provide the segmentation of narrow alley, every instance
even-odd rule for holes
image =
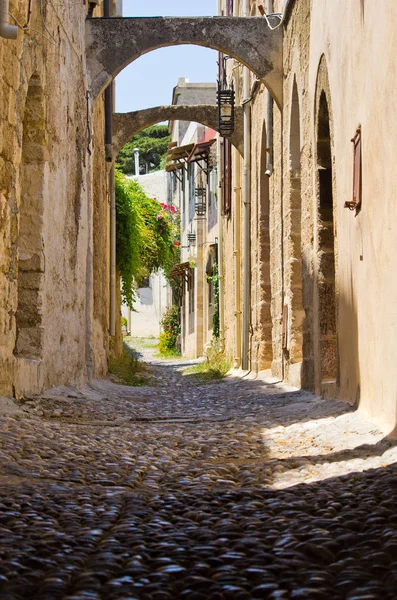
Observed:
[[[222,380],[202,383],[183,373],[187,362],[155,359],[150,349],[143,351],[150,370],[149,385],[131,388],[98,379],[78,393],[72,388],[59,388],[18,404],[3,400],[1,406],[0,599],[75,600],[205,598],[334,599],[394,599],[397,582],[397,519],[394,508],[397,479],[397,447],[345,403],[325,400],[306,392],[261,380],[230,376]]]

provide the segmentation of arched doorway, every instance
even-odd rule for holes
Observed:
[[[34,359],[41,359],[43,352],[43,329],[42,325],[43,305],[43,290],[45,263],[44,258],[43,223],[44,204],[43,195],[45,184],[45,154],[46,150],[45,121],[45,105],[42,87],[38,75],[33,75],[29,82],[24,113],[21,167],[20,174],[21,189],[19,213],[18,260],[18,303],[16,317],[16,339],[14,353],[17,358]]]
[[[300,120],[300,111],[298,91],[296,80],[294,80],[291,103],[289,149],[289,217],[288,222],[289,232],[288,254],[290,267],[288,271],[288,303],[289,317],[288,322],[289,328],[288,335],[284,336],[285,342],[285,351],[288,367],[288,379],[296,385],[301,385],[301,369],[303,357],[302,350],[302,327],[304,316],[302,293],[302,277],[301,224],[302,215],[301,206],[301,143]]]
[[[317,99],[317,126],[316,159],[317,167],[316,180],[317,202],[317,285],[316,289],[317,301],[318,321],[316,362],[316,380],[319,391],[325,395],[329,392],[334,393],[338,377],[337,319],[335,250],[334,195],[333,176],[334,178],[329,95],[326,91],[328,87],[324,86],[318,90]]]
[[[258,356],[258,370],[270,368],[273,360],[271,303],[272,299],[270,258],[270,225],[269,221],[270,209],[270,199],[269,178],[266,172],[267,156],[268,156],[266,123],[264,123],[262,130],[260,154],[259,189],[259,202],[257,219],[258,225],[259,242],[258,254],[259,274],[259,286],[260,296],[259,301],[260,311],[259,315],[260,331],[260,344]]]

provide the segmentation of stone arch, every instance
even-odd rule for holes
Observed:
[[[17,358],[34,359],[41,359],[43,354],[43,290],[45,265],[44,256],[43,228],[46,150],[45,103],[43,90],[39,76],[34,72],[29,81],[23,118],[22,151],[20,173],[20,191],[18,251],[18,302],[16,316],[16,339],[14,353]]]
[[[336,231],[335,170],[333,148],[333,127],[330,89],[326,62],[324,54],[320,60],[317,78],[315,105],[315,185],[317,206],[316,217],[316,251],[315,262],[316,266],[314,307],[317,314],[317,318],[314,324],[315,362],[315,374],[316,388],[323,394],[334,393],[339,379],[338,341],[337,320],[337,251],[335,243]]]
[[[289,139],[289,177],[288,238],[289,277],[288,288],[290,308],[289,331],[289,337],[287,350],[290,365],[296,363],[301,363],[303,358],[302,353],[302,326],[304,318],[302,291],[302,260],[301,239],[302,235],[301,184],[301,136],[300,113],[300,103],[296,78],[294,78],[292,90],[290,116]]]
[[[94,98],[98,96],[120,71],[143,54],[159,48],[174,45],[192,44],[212,48],[235,58],[254,72],[264,82],[280,107],[282,102],[282,26],[271,30],[265,19],[257,17],[147,17],[143,18],[104,18],[88,19],[86,23],[86,38],[87,60],[91,91]]]
[[[145,128],[157,123],[167,120],[191,121],[200,123],[217,131],[217,106],[213,105],[170,105],[168,106],[159,106],[137,111],[126,113],[114,113],[113,118],[113,148],[115,155],[133,137]],[[243,153],[243,110],[241,106],[235,106],[235,127],[234,132],[230,139],[232,143],[242,155]]]

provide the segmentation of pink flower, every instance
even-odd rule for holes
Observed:
[[[159,214],[158,216],[157,214],[157,220],[163,219],[163,215]]]
[[[179,245],[180,245],[178,241],[175,240],[173,243],[175,247],[179,247]]]

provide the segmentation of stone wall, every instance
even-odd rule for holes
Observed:
[[[66,383],[81,383],[86,380],[94,355],[101,354],[97,365],[99,373],[104,371],[104,342],[106,335],[101,326],[95,340],[92,336],[92,298],[93,294],[92,249],[93,224],[92,181],[98,178],[103,183],[97,184],[97,204],[106,204],[102,175],[103,165],[98,161],[96,176],[92,177],[92,137],[102,118],[100,110],[92,120],[91,107],[86,95],[85,30],[86,7],[82,4],[67,0],[63,3],[44,3],[42,15],[38,3],[32,3],[32,13],[28,18],[26,2],[11,1],[10,12],[21,25],[27,24],[25,31],[19,30],[17,41],[0,39],[0,60],[2,79],[0,86],[2,118],[0,122],[0,177],[2,182],[0,201],[0,394],[17,394],[37,392],[43,388]]]
[[[107,371],[109,316],[109,296],[110,282],[109,278],[110,266],[110,240],[109,236],[110,228],[110,211],[109,174],[111,163],[106,162],[104,121],[104,95],[102,94],[95,102],[93,108],[93,121],[95,125],[93,132],[93,170],[92,174],[93,208],[93,250],[92,254],[93,268],[93,295],[92,344],[95,351],[93,357],[93,371],[96,376],[103,376]]]
[[[283,173],[283,192],[282,196],[284,228],[283,240],[284,272],[284,294],[283,305],[287,306],[287,337],[284,351],[285,377],[289,382],[299,386],[314,388],[313,327],[313,280],[314,276],[313,255],[313,230],[314,224],[311,113],[307,92],[310,39],[310,0],[304,0],[295,3],[285,26],[284,45],[284,69],[283,130],[278,129],[277,136],[282,137]]]
[[[266,245],[266,214],[263,208],[263,148],[267,146],[266,93],[260,84],[252,98],[251,240],[250,367],[256,370],[264,367],[271,358],[273,375],[326,396],[333,395],[362,407],[388,431],[395,429],[397,418],[397,379],[393,368],[396,290],[393,277],[395,257],[393,225],[395,209],[394,194],[396,179],[394,143],[397,123],[393,109],[397,100],[397,74],[392,62],[396,43],[396,2],[384,0],[381,14],[372,3],[336,0],[300,1],[291,2],[283,26],[283,102],[281,111],[274,105],[273,171],[269,180],[269,241]],[[224,223],[226,347],[236,355],[239,351],[234,333],[236,302],[235,285],[244,268],[232,263],[231,256],[238,247],[234,207]],[[344,204],[352,198],[353,155],[351,140],[360,125],[362,139],[361,162],[362,186],[362,204],[359,210],[348,211]],[[270,259],[271,337],[268,328],[267,299],[268,295],[267,254]],[[233,170],[233,187],[242,174]],[[282,10],[282,2],[275,2],[275,10]],[[265,346],[272,338],[272,354]]]

